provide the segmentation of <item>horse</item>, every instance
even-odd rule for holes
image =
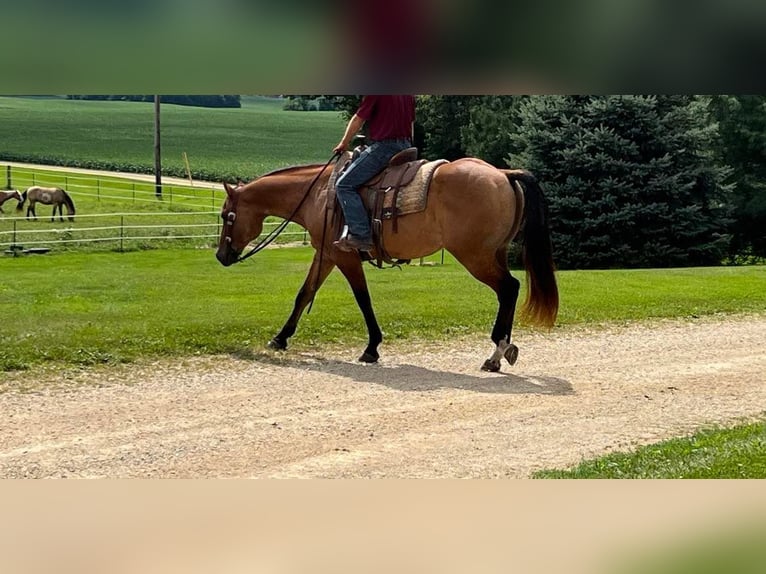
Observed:
[[[60,188],[56,187],[46,187],[32,186],[21,194],[21,200],[17,207],[17,211],[21,211],[26,201],[29,200],[29,204],[26,213],[26,218],[29,219],[30,213],[36,221],[35,204],[38,202],[47,205],[54,205],[51,220],[55,221],[55,215],[58,208],[60,221],[64,222],[63,215],[63,204],[67,207],[69,221],[74,221],[75,210],[75,206],[73,201],[67,192]]]
[[[19,202],[23,201],[22,200],[22,196],[18,190],[14,189],[15,190],[0,191],[0,213],[4,213],[2,206],[5,202],[11,199],[15,199]]]
[[[520,282],[509,273],[507,248],[519,231],[522,237],[522,258],[527,276],[527,292],[522,311],[528,322],[548,328],[553,326],[558,312],[559,300],[545,201],[541,187],[534,176],[526,170],[501,170],[477,158],[463,158],[439,166],[433,174],[424,211],[399,217],[395,234],[390,219],[381,223],[386,252],[399,260],[410,260],[433,254],[444,247],[479,281],[490,287],[497,295],[498,309],[491,335],[495,350],[480,369],[497,373],[504,357],[512,366],[518,358],[518,347],[512,343],[512,330]],[[327,185],[331,172],[326,165],[307,165],[284,168],[261,176],[242,186],[232,187],[224,181],[226,194],[221,213],[223,223],[216,254],[218,261],[227,267],[243,259],[242,252],[261,233],[266,216],[275,216],[297,223],[307,230],[315,253],[307,276],[296,297],[293,309],[282,329],[267,344],[272,349],[285,350],[303,312],[331,271],[337,267],[348,282],[365,321],[368,333],[368,344],[358,360],[365,363],[377,363],[382,335],[371,303],[360,253],[342,251],[333,245],[334,235],[327,233],[330,195]]]

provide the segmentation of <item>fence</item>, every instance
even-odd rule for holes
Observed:
[[[163,185],[162,199],[155,197],[154,183],[39,170],[6,166],[6,180],[21,191],[32,185],[63,187],[72,197],[76,206],[75,221],[50,221],[48,206],[36,209],[39,220],[27,220],[25,216],[0,216],[0,249],[12,253],[27,249],[86,250],[127,250],[163,247],[209,247],[215,245],[220,234],[220,208],[225,193],[216,187]],[[278,242],[307,242],[307,234],[299,225],[291,223],[279,238]],[[263,234],[270,232],[280,221],[270,217],[265,223]],[[135,210],[124,210],[128,204]]]
[[[65,250],[106,249],[119,251],[163,247],[213,247],[220,236],[220,212],[211,212],[182,212],[158,214],[124,213],[77,215],[75,223],[41,222],[29,221],[22,217],[16,217],[0,219],[0,249],[13,251],[30,248],[40,248]],[[293,223],[279,237],[280,243],[297,242],[307,243],[306,231]],[[263,234],[268,233],[278,225],[277,221],[265,222]]]

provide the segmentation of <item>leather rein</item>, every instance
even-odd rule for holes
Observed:
[[[316,176],[309,185],[300,201],[289,216],[266,236],[262,239],[244,255],[239,256],[236,262],[241,262],[261,251],[276,239],[293,220],[294,217],[305,201],[319,178],[329,165],[340,156],[340,153],[335,153],[319,171]],[[233,226],[236,220],[236,202],[232,202],[232,207],[225,215],[224,241],[231,245],[232,240]]]

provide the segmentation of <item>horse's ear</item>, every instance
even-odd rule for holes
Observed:
[[[228,183],[224,181],[223,184],[226,192],[229,197],[231,197],[233,193],[233,189],[231,187]]]

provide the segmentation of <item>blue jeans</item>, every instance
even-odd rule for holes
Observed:
[[[365,240],[371,240],[371,231],[369,218],[358,190],[360,186],[379,173],[386,167],[390,159],[398,152],[410,147],[410,141],[402,139],[397,140],[387,140],[375,142],[368,146],[361,154],[345,171],[337,181],[336,186],[337,195],[343,211],[350,235]]]

